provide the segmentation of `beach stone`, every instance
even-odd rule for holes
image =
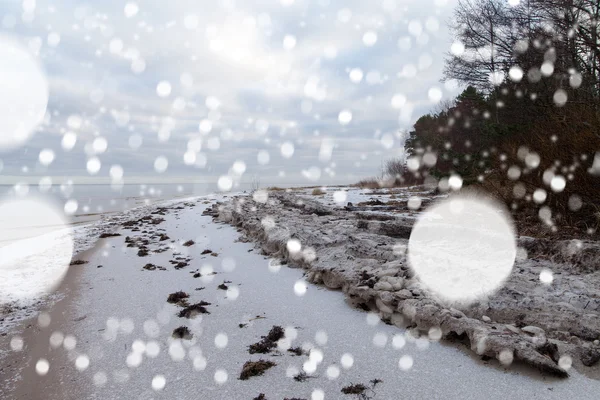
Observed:
[[[483,319],[481,320],[487,323],[491,322],[491,318],[485,315],[484,316],[483,315],[481,319]]]
[[[513,325],[509,324],[505,325],[506,328],[507,329],[514,333],[519,334],[521,333],[520,329]]]
[[[538,336],[545,335],[545,331],[542,329],[538,327],[534,326],[526,326],[520,329],[522,330],[522,331],[530,334]]]
[[[374,286],[375,291],[376,290],[383,291],[393,291],[393,285],[388,282],[382,281],[378,281]]]
[[[594,366],[596,364],[600,361],[600,351],[593,349],[586,348],[582,348],[581,351],[580,359],[583,365],[587,366],[588,367]]]
[[[403,300],[409,299],[413,297],[411,292],[410,291],[406,289],[402,289],[402,290],[397,291],[396,290],[395,295],[398,299]]]

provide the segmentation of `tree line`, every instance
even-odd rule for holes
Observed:
[[[457,98],[420,117],[415,124],[405,145],[409,157],[401,172],[390,170],[399,182],[413,182],[434,177],[438,180],[453,174],[462,176],[464,184],[481,185],[504,200],[513,211],[537,216],[552,230],[568,227],[593,234],[600,225],[600,156],[595,156],[600,150],[600,49],[598,31],[600,20],[600,1],[586,0],[460,0],[454,12],[451,29],[455,41],[446,57],[443,80],[457,80],[465,89]]]

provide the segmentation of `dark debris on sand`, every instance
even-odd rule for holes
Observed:
[[[190,240],[186,241],[184,244],[183,242],[183,246],[189,247],[195,244],[196,243],[192,240]]]
[[[181,291],[178,291],[173,293],[169,294],[167,301],[169,303],[176,304],[180,302],[185,299],[189,298],[189,294],[185,292]]]
[[[178,317],[183,318],[192,318],[199,314],[210,314],[210,312],[204,307],[212,304],[204,301],[200,301],[202,302],[197,303],[187,306],[178,313]]]
[[[144,247],[143,247],[141,248],[140,248],[137,254],[140,257],[144,257],[148,255],[149,253],[148,249]]]
[[[87,262],[89,261],[81,260],[74,260],[69,264],[72,265],[81,265],[89,263]]]
[[[246,380],[254,376],[259,376],[263,375],[265,371],[277,365],[271,361],[266,361],[262,359],[258,361],[247,361],[243,366],[242,371],[239,378],[241,380]]]
[[[175,338],[180,339],[186,339],[188,340],[192,338],[192,336],[193,336],[188,327],[184,326],[181,326],[173,330],[172,336]]]
[[[301,356],[306,354],[302,348],[300,347],[292,347],[294,348],[289,348],[287,351],[295,355],[296,356]]]
[[[101,239],[113,237],[117,237],[122,235],[118,233],[103,233],[98,237]]]
[[[342,388],[341,391],[344,394],[363,394],[367,389],[366,385],[360,384],[351,384],[347,386]]]
[[[293,379],[298,382],[304,382],[310,378],[312,377],[308,375],[304,372],[300,372],[300,373],[294,376]]]
[[[143,268],[145,270],[153,271],[158,269],[159,270],[166,271],[166,268],[164,267],[155,265],[151,263],[147,263]]]
[[[262,354],[266,354],[272,351],[277,345],[277,341],[284,337],[284,329],[280,326],[273,326],[269,332],[267,336],[263,336],[261,341],[258,342],[249,346],[249,353],[252,354],[258,353]]]
[[[254,400],[267,400],[267,399],[264,393],[260,393],[258,396],[253,399]]]

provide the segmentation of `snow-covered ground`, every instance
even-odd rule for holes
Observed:
[[[120,230],[121,236],[104,239],[99,250],[86,257],[87,264],[76,266],[73,292],[49,311],[51,322],[46,326],[47,318],[31,321],[1,339],[2,348],[15,348],[2,361],[0,395],[1,399],[42,398],[46,399],[73,398],[121,399],[161,398],[198,399],[253,399],[263,392],[266,399],[351,399],[359,396],[342,394],[341,389],[351,384],[363,384],[369,388],[374,379],[383,381],[364,393],[371,399],[412,398],[453,399],[557,398],[596,399],[600,384],[573,371],[570,379],[558,380],[512,366],[509,371],[491,362],[492,367],[452,346],[421,338],[417,340],[401,329],[385,324],[374,314],[357,310],[347,305],[342,294],[305,283],[302,270],[288,268],[260,254],[253,244],[237,241],[239,234],[234,227],[215,223],[201,212],[216,200],[199,199],[194,201],[171,203],[168,209],[153,215],[148,208],[144,213],[154,218],[165,218],[164,222],[137,224],[139,231]],[[177,317],[180,306],[166,303],[168,295],[179,290],[189,293],[189,304],[205,301],[208,312],[191,319]],[[286,337],[270,354],[249,354],[248,346],[259,341],[274,326],[285,327]],[[245,380],[238,380],[245,361],[270,360],[276,364],[262,375]],[[190,340],[173,339],[172,331],[179,326],[188,326],[193,336]],[[296,356],[285,349],[302,346],[307,354]],[[304,369],[310,373],[304,382],[293,379]],[[187,266],[176,270],[171,260],[189,262]],[[143,270],[148,263],[167,269]],[[138,253],[144,246],[150,254],[141,258]],[[138,220],[142,215],[130,215],[123,220]],[[126,236],[137,244],[127,248]],[[195,243],[189,247],[182,244],[191,238]],[[160,241],[159,234],[167,235],[169,239]]]

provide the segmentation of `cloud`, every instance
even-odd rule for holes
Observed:
[[[416,118],[435,106],[428,98],[429,88],[440,87],[445,97],[456,95],[439,83],[445,53],[452,43],[444,26],[453,6],[436,0],[405,2],[389,0],[370,2],[355,0],[341,4],[328,0],[297,0],[287,8],[277,1],[170,1],[168,6],[157,0],[139,2],[139,13],[127,16],[121,0],[90,1],[85,7],[73,0],[52,4],[39,0],[33,14],[23,17],[22,3],[15,1],[0,6],[0,21],[5,21],[2,29],[38,55],[49,79],[50,95],[47,120],[24,148],[2,153],[4,179],[33,179],[26,176],[69,176],[81,180],[107,179],[110,165],[123,166],[126,179],[215,179],[228,172],[236,160],[246,162],[248,179],[257,174],[265,182],[272,180],[309,183],[302,173],[314,166],[323,170],[323,181],[346,181],[378,173],[382,160],[403,154],[402,137],[397,131],[409,129]],[[188,165],[183,161],[191,140],[202,142],[199,159],[206,160],[206,165]],[[55,150],[56,158],[48,167],[39,166],[38,153],[47,148]],[[65,132],[74,132],[78,139],[75,148],[64,152],[60,143]],[[103,165],[97,175],[90,176],[86,168],[87,158],[97,156]],[[161,155],[169,158],[169,170],[160,175],[153,169],[154,160]],[[98,136],[106,139],[109,148],[103,153],[94,155],[92,143]],[[333,143],[330,159],[318,158],[323,137]],[[392,107],[391,98],[400,92],[408,99],[403,111]],[[289,159],[281,156],[280,146],[287,141],[294,144],[294,154]],[[342,109],[352,112],[352,122],[344,127],[337,119]],[[162,98],[157,93],[157,85],[164,81],[170,85],[170,93]],[[361,82],[353,82],[349,75],[352,68],[360,68],[364,73]],[[260,164],[256,158],[261,150],[271,155],[268,165]],[[81,127],[68,126],[69,116],[80,116]],[[131,138],[144,141],[139,148],[131,148]]]

